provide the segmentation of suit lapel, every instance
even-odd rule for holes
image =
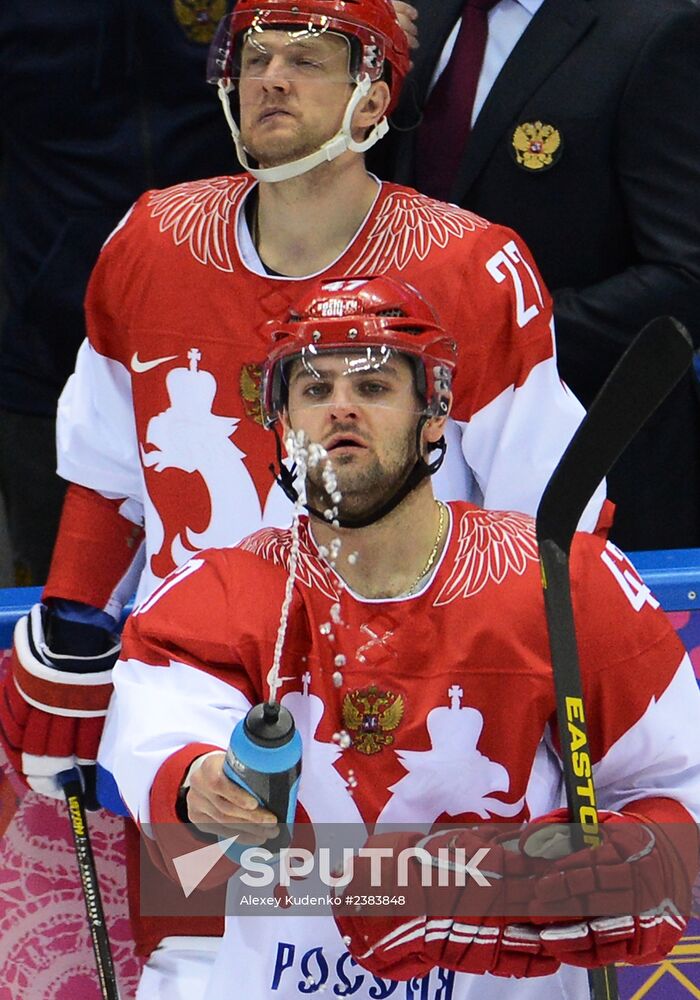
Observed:
[[[556,68],[598,18],[587,0],[545,0],[508,59],[488,95],[475,124],[452,191],[451,200],[459,204],[482,169],[497,142],[502,138],[504,132],[516,119],[519,111],[541,84]]]
[[[466,0],[440,0],[435,10],[435,0],[430,4],[423,5],[419,9],[418,27],[421,55],[419,71],[411,75],[414,93],[418,102],[418,106],[422,108],[425,102],[429,85],[436,65],[449,35],[461,12]]]

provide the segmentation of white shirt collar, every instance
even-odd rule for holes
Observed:
[[[532,17],[538,11],[544,1],[545,0],[516,0]]]

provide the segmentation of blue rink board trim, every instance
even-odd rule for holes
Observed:
[[[667,611],[694,610],[700,608],[700,549],[677,549],[630,553],[632,561],[649,587]],[[12,633],[17,619],[28,612],[29,608],[40,599],[42,587],[0,589],[0,649],[9,648],[12,643]],[[131,611],[131,604],[126,608]]]
[[[630,558],[647,584],[658,599],[666,611],[683,611],[700,609],[700,549],[679,549],[675,550],[643,551],[630,554]]]

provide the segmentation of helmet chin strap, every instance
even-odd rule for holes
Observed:
[[[401,486],[389,499],[369,513],[359,517],[336,517],[332,520],[344,528],[363,528],[379,521],[398,506],[412,490],[416,488],[423,480],[435,474],[442,465],[446,451],[446,443],[444,437],[428,446],[428,450],[439,450],[439,455],[431,462],[426,462],[421,453],[421,440],[422,430],[428,417],[425,413],[419,420],[416,431],[416,449],[419,457]],[[270,470],[283,491],[293,504],[299,500],[299,494],[295,486],[296,463],[289,469],[284,465],[281,441],[275,425],[273,425],[279,471],[277,475],[274,464],[270,464]],[[308,513],[326,522],[328,521],[324,513],[308,504],[303,504]]]
[[[354,113],[361,100],[369,92],[372,82],[367,74],[363,74],[357,82],[346,107],[341,126],[337,133],[312,153],[299,159],[275,167],[261,168],[252,166],[241,138],[240,129],[234,118],[230,105],[229,94],[233,88],[233,84],[218,80],[217,93],[233,138],[240,164],[259,181],[274,183],[302,175],[324,162],[330,162],[348,150],[356,152],[365,152],[387,133],[389,127],[386,117],[374,126],[368,136],[361,143],[352,139],[351,124]]]

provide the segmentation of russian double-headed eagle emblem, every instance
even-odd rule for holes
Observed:
[[[561,154],[562,141],[560,132],[551,124],[544,123],[538,120],[534,122],[524,122],[516,126],[512,138],[512,147],[514,158],[517,164],[527,170],[534,171],[543,171],[552,166],[559,158]]]
[[[206,44],[212,42],[218,22],[225,16],[227,7],[226,0],[174,0],[173,7],[177,19],[190,41]]]
[[[249,418],[262,425],[263,421],[261,390],[262,369],[259,364],[249,363],[241,366],[239,381],[240,392],[246,414]]]
[[[402,696],[389,691],[381,691],[374,685],[368,688],[347,693],[344,699],[342,709],[343,721],[346,729],[351,736],[354,748],[363,754],[370,755],[378,752],[395,741],[392,733],[400,725],[404,712],[404,702]]]

